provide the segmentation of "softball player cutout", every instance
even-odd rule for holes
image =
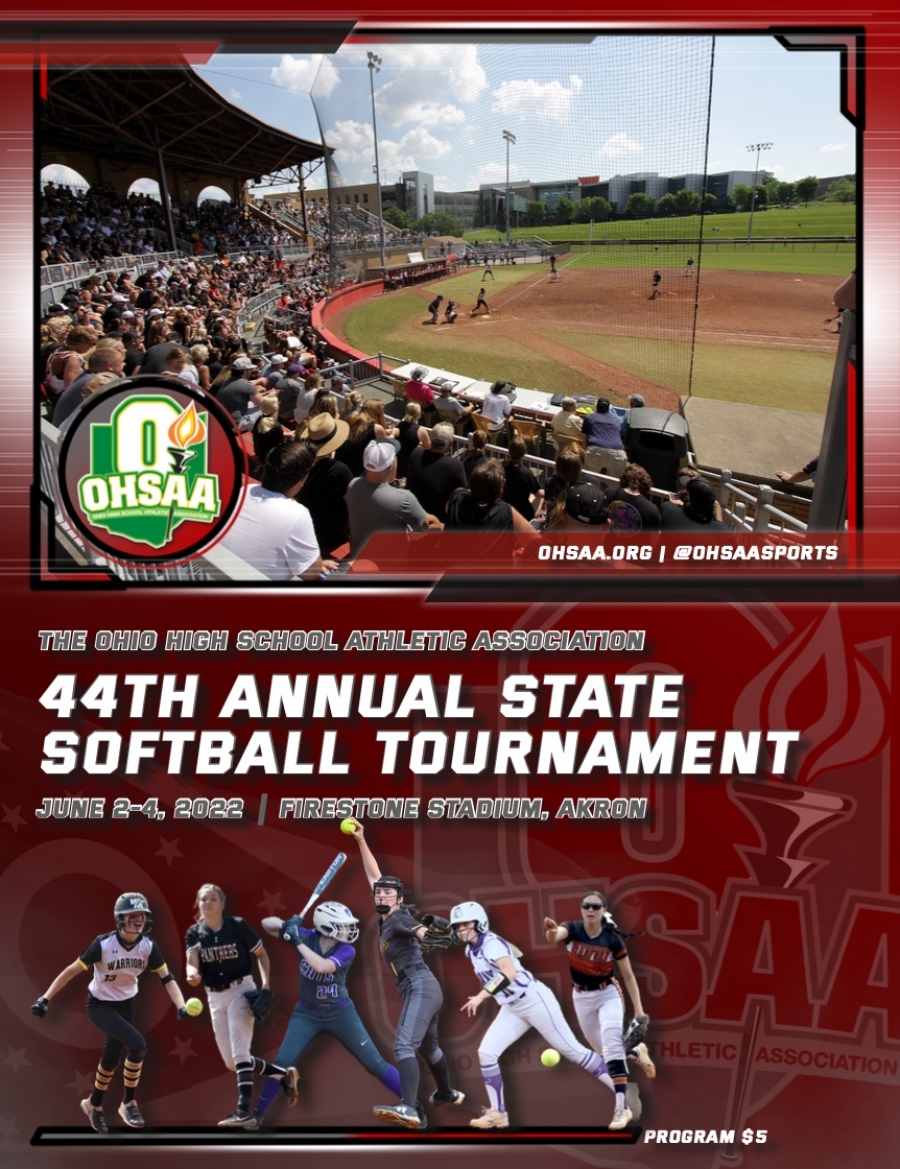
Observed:
[[[522,966],[516,949],[500,936],[490,931],[486,911],[478,902],[464,902],[451,909],[450,921],[458,940],[466,945],[466,953],[482,986],[480,993],[470,998],[462,1010],[474,1017],[482,1003],[494,998],[499,1004],[499,1012],[483,1037],[477,1050],[490,1105],[470,1124],[474,1127],[484,1129],[509,1127],[499,1060],[508,1047],[533,1028],[555,1049],[615,1092],[606,1064],[599,1055],[580,1044],[565,1019],[560,1005],[550,989]],[[633,1109],[620,1109],[617,1104],[609,1129],[623,1129],[641,1110],[636,1086],[632,1085]]]
[[[401,1091],[398,1073],[381,1055],[366,1029],[347,991],[346,980],[351,965],[356,956],[355,942],[359,934],[358,920],[346,905],[330,900],[317,906],[313,915],[313,929],[305,928],[299,915],[286,920],[276,917],[264,918],[263,928],[295,948],[299,958],[300,980],[298,998],[276,1059],[279,1064],[294,1065],[319,1034],[333,1034],[364,1068],[398,1097]],[[259,1124],[278,1093],[277,1084],[270,1082],[263,1086],[256,1113]]]
[[[139,976],[148,968],[157,973],[180,1017],[185,1017],[184,998],[156,943],[148,937],[152,919],[146,898],[141,893],[123,893],[114,906],[115,931],[97,937],[77,959],[58,974],[45,993],[30,1008],[32,1014],[42,1018],[47,1014],[49,1001],[75,976],[93,967],[86,1005],[87,1016],[91,1023],[106,1034],[91,1096],[82,1101],[80,1106],[95,1133],[107,1135],[108,1129],[102,1109],[104,1098],[124,1050],[124,1095],[117,1111],[127,1126],[139,1129],[145,1125],[135,1099],[146,1051],[146,1041],[132,1023]]]
[[[622,1127],[638,1117],[634,1112],[623,1041],[624,1005],[622,991],[612,972],[616,963],[630,998],[635,1016],[643,1016],[640,994],[624,942],[607,908],[606,898],[595,890],[582,897],[580,922],[571,921],[560,924],[547,916],[544,920],[547,942],[565,942],[573,987],[573,1003],[582,1031],[594,1050],[606,1060],[616,1091],[616,1117],[625,1116],[623,1122],[609,1127]],[[656,1070],[644,1043],[635,1048],[634,1058],[650,1079],[655,1077]]]
[[[270,963],[259,935],[243,918],[224,915],[225,895],[219,886],[205,883],[198,891],[195,903],[198,919],[186,932],[186,979],[191,986],[204,983],[216,1043],[226,1067],[236,1073],[238,1096],[236,1110],[218,1125],[253,1130],[259,1127],[251,1103],[254,1074],[276,1078],[278,1090],[284,1090],[292,1107],[298,1100],[297,1069],[271,1064],[251,1053],[255,1019],[246,995],[257,989],[252,973],[252,955],[257,960],[262,988],[269,987]]]
[[[425,1112],[418,1097],[420,1074],[417,1053],[421,1052],[437,1085],[429,1100],[432,1105],[461,1105],[465,1094],[451,1087],[448,1061],[439,1044],[438,1015],[443,1002],[443,994],[438,980],[424,962],[420,942],[433,926],[446,928],[446,942],[452,941],[448,923],[427,914],[419,921],[404,903],[405,886],[399,878],[382,874],[364,836],[364,828],[354,819],[353,837],[359,848],[379,919],[380,952],[393,978],[403,1004],[395,1038],[394,1053],[401,1086],[401,1100],[396,1104],[374,1107],[373,1112],[377,1119],[415,1129],[427,1127]]]

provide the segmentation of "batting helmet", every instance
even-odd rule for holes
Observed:
[[[473,901],[459,903],[450,910],[450,923],[453,928],[462,923],[473,922],[478,933],[483,934],[489,930],[489,920],[486,912],[482,905]]]
[[[313,917],[313,926],[321,935],[350,943],[355,942],[359,936],[359,929],[358,920],[352,913],[346,905],[335,901],[322,902],[316,907]]]
[[[152,917],[147,899],[142,894],[134,892],[120,894],[115,904],[114,911],[117,928],[122,928],[128,915],[141,913],[145,915],[145,921],[142,933],[148,934],[152,923]]]

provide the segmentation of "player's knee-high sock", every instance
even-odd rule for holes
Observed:
[[[286,1074],[286,1068],[268,1062],[260,1057],[253,1057],[253,1072],[255,1075],[274,1076],[282,1076]]]
[[[443,1094],[447,1093],[450,1089],[450,1075],[448,1062],[445,1055],[442,1053],[439,1059],[435,1063],[430,1063],[429,1067],[437,1085],[438,1091]]]
[[[611,1060],[609,1064],[609,1072],[612,1079],[616,1096],[616,1108],[626,1108],[626,1093],[628,1080],[627,1075],[627,1064],[625,1060]]]
[[[604,1060],[596,1052],[588,1052],[577,1064],[583,1068],[612,1091],[617,1092],[618,1090]],[[624,1085],[622,1089],[624,1100]]]
[[[415,1107],[418,1100],[418,1092],[420,1073],[417,1057],[414,1055],[397,1060],[397,1068],[401,1085],[401,1099],[411,1107]]]
[[[259,1112],[265,1113],[276,1098],[282,1094],[280,1081],[273,1079],[268,1079],[262,1086],[256,1107]]]
[[[236,1067],[238,1094],[238,1108],[249,1109],[252,1092],[252,1085],[254,1070],[254,1064],[252,1060],[237,1062]]]
[[[125,1089],[123,1099],[126,1103],[134,1100],[141,1073],[143,1061],[126,1057],[124,1065],[124,1081]]]
[[[115,1069],[107,1069],[100,1063],[95,1074],[94,1088],[90,1098],[91,1104],[94,1108],[101,1108],[104,1095],[114,1075]]]
[[[400,1099],[402,1096],[402,1088],[399,1074],[396,1068],[392,1065],[388,1065],[385,1071],[378,1077],[380,1081],[390,1091]]]
[[[490,1107],[501,1113],[505,1112],[504,1087],[498,1063],[481,1063],[481,1071],[486,1088]]]

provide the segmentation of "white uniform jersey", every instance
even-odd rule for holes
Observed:
[[[497,1002],[501,1004],[521,998],[526,989],[536,983],[534,976],[524,968],[508,942],[498,935],[489,931],[479,936],[477,943],[466,945],[466,953],[472,963],[475,973],[481,984],[485,985],[501,972],[497,963],[498,959],[507,958],[513,962],[516,973],[515,982],[494,996]]]
[[[154,940],[142,936],[130,947],[123,941],[118,932],[98,936],[77,960],[87,969],[93,965],[93,975],[89,985],[89,993],[96,998],[105,1001],[130,999],[138,992],[137,980],[146,969],[157,970],[166,964]]]

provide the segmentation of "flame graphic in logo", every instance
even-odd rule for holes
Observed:
[[[193,400],[180,416],[173,422],[168,431],[168,437],[174,446],[183,450],[204,440],[207,433],[207,428],[196,412]]]

